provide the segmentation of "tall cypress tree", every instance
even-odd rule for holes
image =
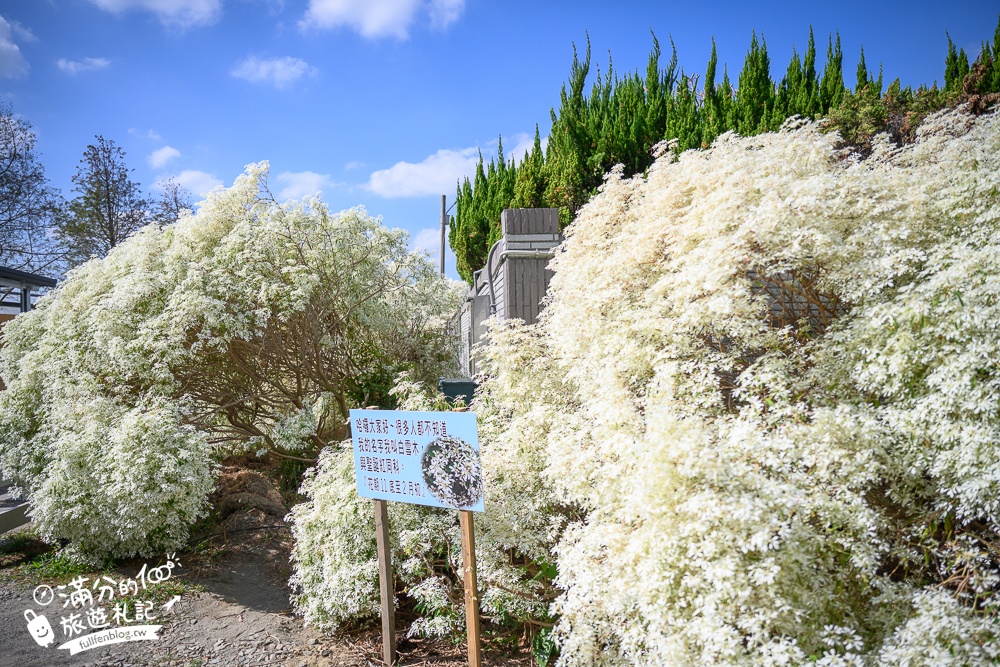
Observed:
[[[1000,18],[998,18],[998,23],[995,31],[994,38],[990,55],[991,66],[987,74],[983,79],[987,82],[985,92],[994,93],[1000,93]]]
[[[827,57],[822,78],[820,84],[820,100],[821,104],[820,115],[824,114],[831,108],[840,104],[844,94],[845,88],[843,78],[843,59],[841,47],[841,38],[837,32],[835,46],[831,36],[828,41]]]
[[[797,52],[793,46],[793,54],[785,73],[777,88],[773,115],[779,122],[793,115],[803,115],[804,111],[800,110],[797,103],[804,85],[802,62]]]
[[[774,104],[774,84],[770,76],[770,64],[765,44],[762,39],[759,43],[755,33],[753,33],[750,47],[738,80],[738,87],[736,93],[737,120],[736,129],[740,135],[747,136],[759,133],[767,130]]]
[[[474,180],[465,179],[457,191],[458,209],[452,225],[452,244],[459,256],[459,272],[467,278],[484,262],[489,243],[499,237],[499,212],[508,205],[557,207],[564,226],[599,187],[604,173],[617,163],[623,163],[626,175],[641,173],[652,163],[650,148],[660,139],[678,139],[678,149],[709,145],[718,135],[733,129],[745,135],[777,128],[789,116],[828,117],[846,140],[862,148],[876,130],[888,129],[899,142],[911,139],[915,121],[948,101],[938,89],[903,90],[896,80],[882,96],[882,68],[876,81],[868,69],[862,48],[853,92],[845,87],[840,36],[830,35],[822,78],[817,75],[815,37],[811,27],[807,47],[801,57],[795,51],[779,87],[772,82],[766,45],[753,33],[749,52],[739,76],[739,88],[734,88],[724,65],[722,81],[716,84],[718,60],[714,41],[700,94],[696,75],[679,72],[675,47],[669,65],[660,69],[660,45],[655,35],[646,71],[617,76],[609,57],[609,69],[584,93],[591,58],[589,36],[585,57],[580,59],[575,47],[570,75],[560,94],[560,105],[550,113],[552,123],[547,149],[543,151],[538,127],[532,149],[520,163],[507,162],[500,147],[499,162],[479,163]],[[1000,92],[1000,21],[991,44],[986,43],[976,65],[977,93]],[[950,41],[946,67],[946,88],[959,91],[969,70],[967,55]]]
[[[701,147],[708,147],[724,130],[725,122],[720,99],[720,94],[715,84],[716,70],[718,61],[715,41],[713,37],[711,54],[706,67],[705,78],[703,86],[703,100],[701,112]]]
[[[869,85],[870,76],[866,65],[863,45],[860,50],[860,55],[856,73],[856,77],[855,94],[860,94],[865,87]]]
[[[720,117],[724,119],[724,127],[723,131],[734,131],[737,127],[738,114],[735,101],[735,91],[728,74],[728,66],[724,64],[724,73],[722,82],[720,86],[720,93],[719,97],[720,105]]]
[[[450,244],[456,253],[458,274],[465,280],[471,282],[473,272],[482,267],[485,258],[490,227],[490,222],[483,212],[483,204],[489,189],[482,153],[480,152],[472,184],[467,177],[457,193],[455,223],[451,225]]]
[[[586,143],[584,114],[585,104],[583,92],[590,66],[591,50],[588,36],[585,57],[580,61],[575,45],[573,49],[573,61],[570,69],[569,90],[564,83],[560,95],[560,106],[558,112],[551,110],[552,128],[549,139],[549,149],[554,159],[547,161],[547,180],[545,198],[549,204],[558,208],[561,224],[568,224],[578,207],[585,201],[583,181],[586,170],[586,159],[583,149]]]
[[[545,181],[544,171],[544,154],[542,148],[539,128],[536,124],[533,146],[518,168],[514,186],[514,198],[512,206],[519,208],[536,208],[544,206]]]
[[[820,85],[816,67],[816,49],[813,29],[810,25],[809,37],[805,54],[803,60],[803,72],[802,85],[796,100],[795,113],[812,118],[817,118],[823,114],[819,91]]]
[[[948,34],[948,49],[945,62],[945,81],[944,92],[957,92],[961,91],[963,82],[970,69],[967,55],[963,49],[958,50]]]
[[[699,128],[699,117],[695,94],[696,81],[691,79],[682,71],[674,99],[674,111],[671,125],[667,132],[672,138],[676,138],[678,142],[675,148],[678,152],[692,148],[701,147],[701,134]]]

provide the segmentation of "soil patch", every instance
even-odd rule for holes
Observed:
[[[212,496],[213,515],[193,532],[190,551],[176,555],[180,566],[173,571],[171,594],[157,598],[154,624],[162,625],[156,640],[127,642],[88,650],[73,656],[54,647],[66,641],[59,619],[74,610],[58,608],[60,599],[43,608],[33,602],[33,591],[42,579],[28,571],[26,563],[53,549],[33,536],[30,524],[0,538],[0,667],[60,667],[64,665],[102,667],[275,667],[379,667],[382,641],[377,626],[329,636],[307,627],[291,612],[289,593],[291,534],[284,520],[289,504],[264,472],[231,466],[223,468]],[[400,665],[427,665],[455,667],[467,664],[465,645],[406,638],[405,620],[397,630]],[[43,581],[56,590],[76,576],[87,577],[89,587],[96,578],[107,575],[116,580],[134,577],[144,563],[139,560],[120,564],[110,572],[71,573]],[[46,648],[38,646],[28,631],[25,611],[30,609],[46,612],[55,634],[55,643]],[[488,650],[485,664],[503,667],[529,667],[534,661],[527,655],[509,655]]]

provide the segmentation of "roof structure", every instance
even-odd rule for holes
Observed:
[[[6,267],[0,267],[0,314],[4,314],[5,308],[15,308],[22,313],[32,309],[32,294],[38,292],[40,288],[55,288],[58,280],[44,276]],[[8,300],[16,292],[20,295],[16,300]]]
[[[57,284],[56,279],[43,276],[5,267],[0,267],[0,286],[4,286],[20,288],[21,286],[54,288]]]

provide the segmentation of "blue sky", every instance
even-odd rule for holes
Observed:
[[[271,190],[281,199],[319,193],[334,211],[362,204],[389,225],[410,230],[415,243],[435,255],[441,193],[452,203],[457,178],[472,173],[478,151],[492,155],[501,134],[507,154],[528,147],[537,122],[544,137],[576,44],[582,50],[589,31],[595,64],[606,70],[609,50],[617,71],[645,68],[653,29],[666,49],[672,36],[685,71],[703,73],[714,36],[720,57],[735,80],[754,29],[766,39],[776,79],[784,72],[794,46],[802,53],[812,25],[823,57],[827,35],[839,29],[850,83],[862,44],[870,67],[883,66],[887,82],[898,76],[905,86],[942,80],[947,34],[974,58],[982,41],[992,39],[1000,10],[999,2],[689,2],[539,2],[467,0],[0,0],[0,97],[33,125],[48,178],[71,198],[71,178],[87,144],[99,133],[121,145],[144,191],[155,193],[155,182],[172,176],[197,194],[219,184],[230,184],[248,162],[269,160]]]

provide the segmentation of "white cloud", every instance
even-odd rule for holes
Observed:
[[[160,22],[166,27],[181,30],[198,26],[210,25],[216,22],[221,15],[222,5],[222,0],[90,0],[93,4],[100,8],[117,14],[129,10],[143,10],[151,12],[156,15]]]
[[[411,237],[411,245],[414,250],[423,251],[427,253],[430,257],[438,257],[440,252],[440,227],[433,227],[420,229],[415,235]],[[446,238],[446,249],[447,247],[448,226],[446,226],[445,230]]]
[[[196,170],[185,170],[171,177],[176,183],[186,189],[197,197],[201,197],[218,186],[224,185],[222,181],[212,174]]]
[[[464,8],[465,0],[310,0],[308,8],[299,26],[305,28],[333,28],[346,27],[354,30],[366,38],[393,37],[404,40],[408,35],[409,29],[419,13],[426,13],[432,26],[439,28],[445,28],[460,17]]]
[[[259,59],[254,56],[250,56],[238,62],[230,72],[231,76],[254,83],[269,83],[278,88],[286,88],[306,74],[315,74],[315,69],[310,67],[306,62],[300,59],[288,56],[277,58]]]
[[[283,187],[277,194],[278,201],[295,200],[319,194],[338,185],[330,176],[310,171],[296,172],[286,172],[276,175],[275,182]]]
[[[8,23],[12,31],[19,41],[26,42],[38,42],[37,38],[30,29],[16,21],[11,20]],[[0,20],[4,20],[1,17]]]
[[[150,129],[146,130],[142,130],[135,128],[129,128],[127,131],[129,135],[158,142],[162,140],[162,137],[154,130]]]
[[[445,28],[452,23],[458,20],[463,12],[465,0],[431,0],[428,9],[432,26],[441,29]]]
[[[59,69],[67,74],[74,75],[87,71],[99,70],[106,68],[110,65],[110,61],[105,58],[98,58],[86,57],[79,61],[73,61],[61,58],[56,63]]]
[[[359,161],[349,161],[344,167],[344,169],[349,171],[361,168],[367,165],[366,163]]]
[[[413,250],[425,252],[435,267],[439,266],[440,258],[440,226],[422,228],[410,238],[410,245]],[[446,274],[456,275],[455,262],[455,255],[451,250],[448,242],[449,230],[446,225],[445,232],[445,254]]]
[[[14,41],[14,32],[24,41],[32,41],[25,38],[25,32],[33,38],[30,32],[23,28],[17,22],[9,22],[0,15],[0,77],[7,78],[19,78],[27,74],[29,70],[29,64],[18,46]]]
[[[375,193],[387,198],[402,197],[414,197],[445,194],[454,192],[457,182],[464,176],[473,176],[478,159],[478,148],[468,148],[460,150],[440,150],[418,163],[399,162],[387,169],[375,171],[369,178],[368,188]]]
[[[171,160],[181,156],[181,152],[171,146],[167,145],[154,151],[149,155],[148,160],[149,164],[155,169],[161,168]]]

